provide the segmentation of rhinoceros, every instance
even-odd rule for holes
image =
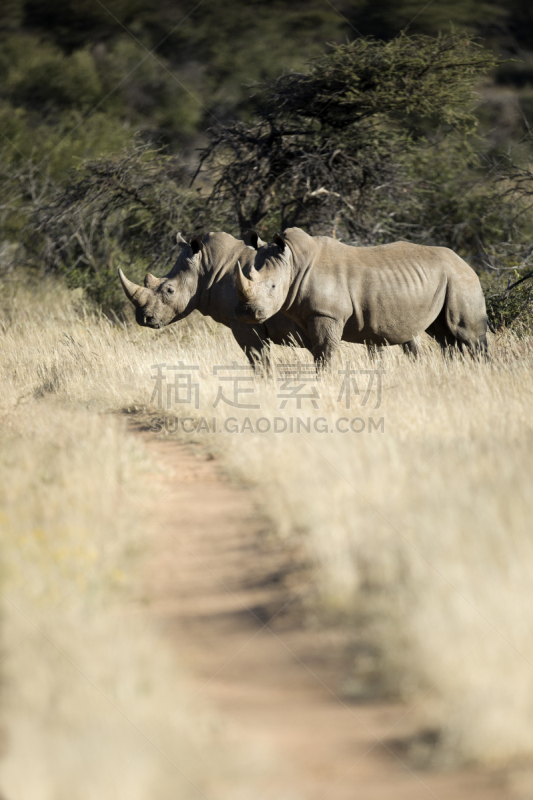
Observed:
[[[239,302],[235,310],[238,319],[253,324],[264,323],[273,315],[282,311],[308,334],[315,360],[325,365],[330,362],[341,340],[375,346],[399,344],[416,356],[416,336],[424,330],[444,348],[454,344],[484,353],[487,349],[487,319],[484,297],[478,277],[469,265],[449,248],[418,245],[402,241],[371,247],[350,246],[325,236],[312,237],[298,228],[290,228],[277,235],[271,244],[258,246],[253,266],[248,270],[237,266],[237,287]]]
[[[181,251],[171,271],[164,277],[158,278],[148,272],[145,278],[143,287],[128,280],[122,271],[118,270],[123,289],[136,310],[136,320],[139,325],[157,329],[185,318],[195,309],[230,328],[236,340],[252,364],[264,358],[268,360],[268,344],[294,344],[308,348],[310,344],[305,334],[291,319],[280,313],[271,316],[268,320],[251,326],[236,319],[234,311],[238,300],[235,283],[235,269],[237,260],[249,267],[256,253],[255,248],[264,245],[254,232],[250,232],[251,246],[222,231],[192,238],[190,245],[178,233],[177,241]]]

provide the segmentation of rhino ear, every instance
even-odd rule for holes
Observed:
[[[286,245],[285,239],[283,238],[282,234],[277,234],[275,235],[274,240],[275,244],[279,247],[281,252],[284,252]]]
[[[258,234],[255,230],[252,229],[247,231],[244,235],[244,241],[247,246],[251,246],[256,250],[265,244],[260,238]]]
[[[190,242],[190,246],[194,255],[203,250],[204,246],[200,236],[194,236]]]
[[[145,277],[144,281],[144,285],[146,288],[155,289],[159,286],[160,280],[152,274],[148,273]]]
[[[178,231],[176,234],[176,241],[178,245],[178,246],[183,247],[187,245],[187,243],[186,239],[182,236],[181,232]]]

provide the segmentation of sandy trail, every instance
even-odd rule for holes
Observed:
[[[360,704],[343,697],[342,686],[346,676],[341,652],[334,635],[306,629],[296,615],[280,614],[268,628],[264,625],[287,598],[286,589],[280,588],[279,578],[287,564],[287,553],[265,548],[251,493],[232,486],[218,474],[216,462],[176,442],[161,440],[137,430],[159,470],[149,476],[149,491],[154,503],[163,498],[154,511],[152,539],[147,588],[150,613],[164,626],[193,677],[191,707],[210,705],[229,721],[233,732],[256,749],[268,752],[277,766],[258,776],[253,797],[262,800],[300,799],[305,800],[425,800],[432,797],[441,800],[502,800],[508,795],[493,775],[472,771],[455,775],[411,770],[387,749],[392,740],[413,733],[413,723],[403,706],[383,703]]]

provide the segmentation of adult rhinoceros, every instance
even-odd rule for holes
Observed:
[[[254,248],[226,233],[207,233],[203,238],[194,237],[189,244],[178,233],[177,240],[181,251],[171,271],[161,279],[147,273],[143,287],[130,282],[119,268],[119,275],[124,291],[136,309],[136,320],[139,325],[157,329],[185,318],[195,309],[230,328],[237,342],[253,364],[257,358],[262,358],[270,343],[281,344],[298,344],[309,347],[309,340],[292,320],[281,314],[275,314],[266,321],[251,326],[236,319],[234,311],[238,300],[235,283],[235,268],[238,260],[246,266],[251,266],[256,252]],[[250,240],[257,247],[262,244],[254,232],[250,232]]]
[[[280,310],[298,324],[309,336],[315,361],[329,363],[341,340],[370,345],[399,345],[416,354],[415,335],[425,331],[444,348],[457,343],[462,350],[465,345],[473,351],[486,351],[487,318],[484,298],[478,277],[466,262],[449,249],[401,242],[371,247],[352,247],[328,237],[312,237],[298,228],[289,228],[271,244],[258,247],[254,265],[249,271],[237,266],[239,304],[236,308],[236,318],[249,323],[263,323]]]

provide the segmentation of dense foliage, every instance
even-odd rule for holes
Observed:
[[[65,276],[69,285],[83,287],[105,309],[118,309],[123,303],[123,294],[116,278],[116,267],[121,266],[138,281],[149,269],[160,274],[166,272],[177,255],[176,231],[189,230],[205,224],[205,203],[197,193],[183,188],[184,169],[178,158],[149,149],[147,145],[135,144],[116,155],[85,161],[62,190],[49,192],[46,202],[37,204],[25,233],[26,260]]]
[[[472,113],[472,92],[476,79],[495,65],[493,56],[465,35],[451,34],[434,37],[400,35],[388,43],[362,38],[350,44],[336,46],[312,63],[308,72],[286,74],[265,86],[255,99],[255,115],[251,123],[242,122],[216,127],[203,158],[215,179],[215,197],[232,201],[241,229],[262,224],[267,228],[301,225],[313,232],[343,232],[345,236],[369,242],[388,234],[413,218],[413,204],[417,204],[418,234],[426,239],[429,220],[419,211],[429,184],[427,150],[431,150],[431,161],[455,157],[455,167],[476,167],[472,141],[477,121]],[[441,209],[433,209],[435,218]]]
[[[171,227],[189,232],[221,226],[234,233],[256,224],[264,235],[291,223],[359,242],[387,241],[398,237],[450,245],[481,268],[490,259],[502,294],[508,270],[526,262],[525,246],[532,238],[525,183],[512,178],[511,163],[525,165],[529,157],[527,125],[533,118],[533,44],[531,7],[522,0],[484,0],[446,0],[421,7],[412,0],[338,0],[330,5],[319,0],[228,0],[224,5],[215,0],[109,0],[104,4],[94,0],[5,0],[0,9],[0,252],[4,270],[14,262],[60,271],[105,305],[118,307],[119,296],[108,288],[113,258],[137,274],[149,263],[159,270],[172,256]],[[201,146],[205,160],[193,190],[189,189]],[[124,187],[140,187],[142,202]]]

